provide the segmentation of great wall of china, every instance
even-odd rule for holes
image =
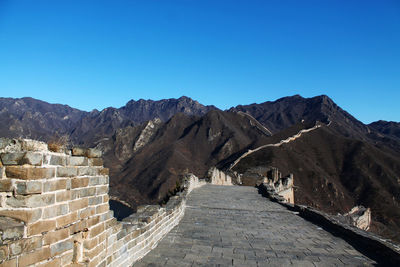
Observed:
[[[74,149],[64,152],[51,152],[46,143],[30,140],[19,140],[1,139],[0,146],[1,159],[0,176],[0,204],[1,226],[0,266],[128,266],[147,253],[172,228],[178,223],[183,214],[186,196],[192,189],[205,184],[192,175],[186,183],[185,191],[171,198],[165,207],[155,206],[144,206],[139,208],[138,212],[119,223],[113,216],[113,212],[109,208],[109,182],[108,169],[104,168],[100,152],[92,149]]]
[[[206,184],[205,180],[199,180],[195,175],[187,175],[184,190],[171,198],[165,206],[151,205],[139,207],[137,212],[121,221],[117,221],[109,207],[109,182],[108,169],[104,168],[100,150],[76,148],[69,150],[49,147],[46,143],[23,139],[0,139],[0,266],[130,266],[150,252],[167,233],[176,226],[185,214],[186,201],[191,191]],[[208,183],[218,185],[232,185],[234,182],[228,174],[217,169],[213,169]],[[268,191],[269,197],[293,208],[298,206],[291,204],[264,183],[261,191]]]

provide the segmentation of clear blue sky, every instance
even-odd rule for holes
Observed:
[[[100,109],[110,106],[120,107],[131,99],[150,99],[175,98],[186,95],[204,104],[213,104],[223,109],[239,104],[259,103],[289,95],[300,94],[306,97],[327,94],[338,104],[357,118],[367,123],[379,119],[400,121],[400,1],[302,0],[244,0],[208,1],[204,0],[82,1],[0,0],[0,97],[18,97],[29,96],[53,103],[63,103],[83,110]]]

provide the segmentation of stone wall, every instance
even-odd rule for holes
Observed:
[[[371,225],[371,212],[370,208],[366,208],[362,206],[354,206],[348,213],[335,215],[335,219],[336,219],[342,222],[353,225],[363,230],[368,231]]]
[[[350,222],[344,222],[337,216],[330,215],[311,207],[296,204],[288,203],[283,197],[276,193],[274,189],[269,185],[265,183],[261,183],[258,187],[260,193],[271,200],[278,203],[307,220],[315,224],[320,226],[326,230],[343,239],[359,251],[374,260],[380,263],[379,266],[399,266],[400,258],[400,247],[396,244],[387,239],[383,239],[383,238],[359,228]]]
[[[273,167],[272,167],[265,178],[264,179],[264,183],[265,183],[274,188],[275,192],[284,198],[286,202],[294,204],[294,181],[293,174],[289,174],[288,176],[284,177],[282,177],[282,175],[278,169]]]
[[[210,181],[211,184],[220,185],[233,185],[233,181],[234,179],[228,174],[214,167],[208,171],[208,177]]]
[[[189,175],[183,192],[171,198],[165,207],[155,206],[143,206],[138,208],[138,212],[119,222],[113,217],[113,213],[109,208],[109,182],[108,169],[104,168],[100,152],[93,149],[81,149],[77,148],[67,151],[62,148],[52,147],[53,152],[49,150],[47,144],[31,140],[18,140],[0,139],[0,235],[0,266],[112,266],[128,266],[145,255],[173,227],[178,223],[184,212],[186,196],[194,188],[205,184],[193,175]]]

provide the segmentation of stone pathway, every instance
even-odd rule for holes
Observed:
[[[178,225],[159,243],[157,247],[133,266],[269,266],[371,266],[374,262],[356,250],[343,240],[334,236],[300,217],[276,203],[272,202],[258,194],[257,189],[252,187],[234,186],[218,186],[208,184],[193,191],[189,196],[184,217]]]

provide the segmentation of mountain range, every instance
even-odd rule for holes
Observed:
[[[264,166],[275,166],[284,174],[293,173],[296,188],[295,201],[333,214],[348,212],[353,206],[362,205],[371,208],[373,221],[371,231],[400,242],[400,123],[379,121],[366,125],[341,108],[325,95],[307,98],[296,95],[258,104],[242,105],[223,111],[213,106],[205,106],[187,97],[156,101],[148,100],[130,101],[121,108],[110,107],[100,111],[85,112],[65,105],[51,104],[31,98],[0,98],[0,137],[17,137],[30,138],[50,142],[99,148],[104,152],[104,165],[110,169],[110,194],[134,206],[161,202],[181,181],[183,175],[190,172],[204,178],[210,168],[215,166],[226,171],[238,157],[250,149],[278,142],[318,123],[320,127],[294,141],[278,147],[269,147],[258,151],[240,161],[232,170],[243,174],[248,169]]]

